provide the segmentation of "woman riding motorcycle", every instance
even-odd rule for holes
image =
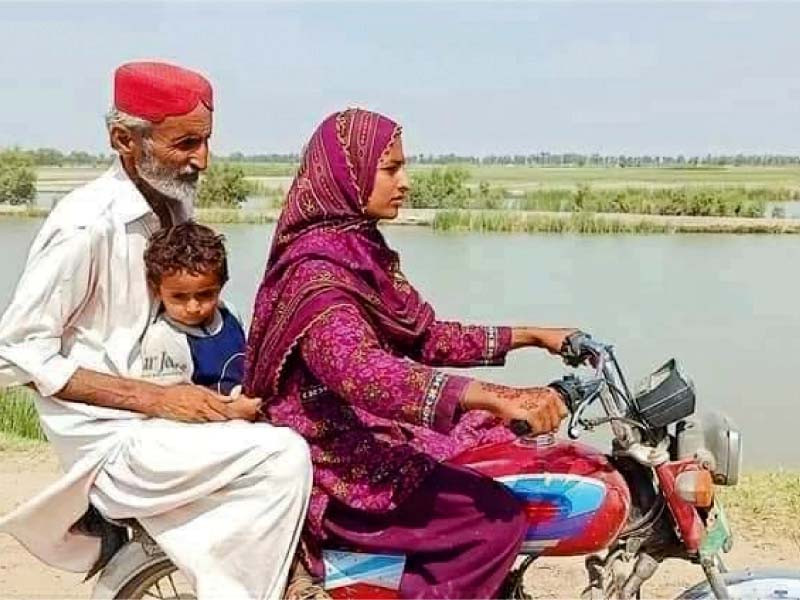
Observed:
[[[519,503],[499,482],[447,461],[470,447],[514,437],[505,425],[514,420],[527,421],[534,433],[556,430],[567,413],[559,393],[550,387],[512,388],[452,374],[433,368],[502,365],[509,350],[534,345],[557,355],[572,329],[481,327],[437,320],[433,311],[401,273],[398,255],[388,246],[377,226],[380,219],[394,219],[409,190],[399,125],[374,112],[352,109],[329,115],[311,136],[276,229],[263,282],[257,294],[247,352],[245,394],[263,398],[262,419],[294,428],[310,443],[315,476],[304,547],[313,572],[320,573],[320,548],[323,543],[368,552],[404,554],[407,558],[399,592],[402,597],[495,598],[520,548],[527,526]]]

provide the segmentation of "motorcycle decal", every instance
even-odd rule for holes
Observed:
[[[383,588],[395,590],[399,589],[400,583],[405,565],[406,555],[361,553],[329,550],[323,550],[323,560],[325,571],[324,587],[329,590],[359,583],[372,585]]]
[[[602,481],[582,476],[566,474],[517,475],[501,477],[497,480],[506,485],[513,494],[523,502],[530,525],[526,534],[525,551],[543,550],[556,545],[563,539],[581,534],[596,512],[602,505],[606,495],[606,486]]]

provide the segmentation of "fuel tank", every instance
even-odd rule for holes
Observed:
[[[533,555],[567,556],[588,554],[604,549],[617,537],[627,521],[631,505],[631,495],[625,480],[604,454],[589,446],[575,441],[560,440],[547,436],[525,438],[479,447],[461,454],[450,462],[472,468],[503,483],[522,503],[529,525],[522,552]]]

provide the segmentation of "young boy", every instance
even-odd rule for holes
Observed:
[[[142,342],[142,377],[162,384],[193,383],[207,387],[221,394],[237,396],[243,378],[245,334],[240,320],[220,298],[221,291],[228,278],[227,258],[222,236],[205,226],[190,221],[173,227],[157,231],[150,239],[144,255],[147,283],[160,304],[156,317],[147,330]]]

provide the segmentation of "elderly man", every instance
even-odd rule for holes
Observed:
[[[149,235],[157,229],[189,218],[200,171],[206,169],[213,108],[212,89],[207,80],[195,72],[163,63],[141,62],[123,65],[115,72],[114,105],[107,118],[110,141],[119,158],[103,176],[63,198],[50,214],[35,239],[15,294],[0,323],[0,386],[28,385],[38,391],[36,405],[45,431],[67,473],[61,480],[0,522],[0,530],[10,533],[42,560],[68,570],[87,571],[98,556],[99,542],[72,526],[92,504],[108,519],[136,518],[193,583],[200,598],[279,598],[285,585],[307,505],[311,482],[311,468],[306,443],[290,430],[254,422],[258,399],[241,398],[233,401],[194,385],[162,387],[135,379],[141,368],[139,342],[156,309],[146,286],[143,251]]]

